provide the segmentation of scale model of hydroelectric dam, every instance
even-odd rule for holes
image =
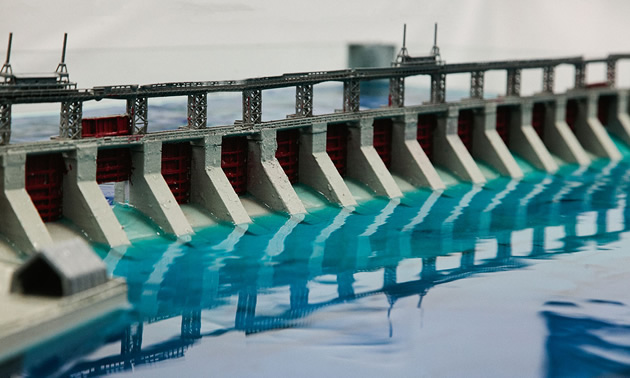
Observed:
[[[630,58],[630,54],[614,54],[598,59],[575,57],[448,64],[442,62],[436,44],[430,56],[411,57],[404,45],[391,67],[296,73],[241,80],[162,83],[143,85],[100,86],[82,90],[70,81],[65,61],[65,38],[61,62],[51,75],[15,75],[10,64],[11,35],[6,60],[0,72],[0,203],[0,302],[4,310],[0,315],[0,360],[11,358],[30,345],[70,328],[69,318],[79,323],[127,302],[124,281],[106,278],[104,266],[83,240],[111,248],[130,245],[130,239],[98,185],[115,182],[115,202],[127,205],[167,235],[185,240],[197,228],[211,223],[199,219],[242,225],[250,224],[253,217],[269,211],[285,213],[298,223],[308,211],[293,185],[300,183],[315,190],[336,206],[352,208],[358,204],[351,186],[363,186],[377,196],[395,199],[416,188],[443,191],[448,174],[477,185],[487,181],[477,162],[482,162],[506,177],[519,179],[525,176],[513,153],[543,172],[554,173],[564,162],[588,166],[593,158],[620,160],[622,156],[609,134],[630,146],[629,90],[615,88],[617,61]],[[27,103],[61,103],[59,135],[48,141],[11,144],[11,105]],[[148,102],[151,98],[187,96],[187,125],[176,130],[152,132],[148,122]],[[215,92],[242,92],[242,118],[232,125],[208,127],[208,94]],[[263,90],[295,87],[295,112],[280,120],[262,121]],[[340,110],[331,114],[313,115],[313,85],[327,82],[343,82]],[[360,110],[360,83],[389,79],[389,107]],[[82,118],[83,103],[104,99],[126,101],[126,114],[99,118]],[[421,75],[430,76],[430,101],[419,105],[405,105],[405,78]],[[446,103],[446,75],[470,73],[470,98]],[[506,96],[484,100],[484,76],[487,71],[507,71]],[[531,69],[543,69],[542,91],[526,98],[520,95],[522,71]],[[575,86],[565,93],[553,93],[555,68],[563,64],[575,67]],[[586,65],[604,63],[607,68],[606,83],[587,83]],[[63,299],[38,301],[40,295]]]

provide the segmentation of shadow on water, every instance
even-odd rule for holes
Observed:
[[[127,279],[132,310],[100,339],[103,350],[119,343],[119,352],[84,358],[85,352],[63,351],[56,358],[59,363],[42,362],[28,353],[24,357],[25,375],[96,376],[130,370],[138,366],[182,357],[202,339],[219,338],[229,333],[255,334],[275,330],[308,326],[309,317],[319,311],[372,296],[385,296],[389,307],[383,315],[389,318],[400,298],[416,297],[420,309],[424,297],[437,286],[481,275],[525,268],[538,259],[550,259],[559,254],[580,252],[588,245],[610,243],[630,228],[630,208],[624,200],[630,183],[630,166],[626,163],[607,163],[586,170],[568,166],[556,175],[532,174],[520,182],[499,178],[485,186],[457,185],[440,194],[420,191],[407,194],[403,201],[376,199],[357,212],[330,208],[312,214],[318,221],[295,224],[295,220],[275,215],[257,219],[250,230],[219,226],[200,231],[186,244],[160,240],[141,241],[116,255],[105,252],[105,261],[113,274]],[[620,332],[627,336],[630,325],[609,323],[598,319],[574,317],[549,309],[542,312],[550,334],[547,340],[548,375],[555,376],[573,373],[578,365],[589,375],[607,372],[628,372],[628,348],[594,335],[592,331]],[[143,345],[143,337],[147,330],[179,318],[179,335]],[[592,349],[620,352],[626,357],[626,364],[593,353]],[[531,237],[523,244],[515,245],[515,232],[531,229]],[[398,277],[402,267],[412,264],[415,273],[412,279]],[[545,241],[550,232],[560,229],[562,235],[552,246]],[[546,307],[566,309],[556,303],[547,303]],[[612,211],[621,215],[617,218],[609,216]],[[450,262],[440,267],[441,260]],[[392,337],[391,319],[389,333]]]

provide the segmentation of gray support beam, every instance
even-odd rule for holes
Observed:
[[[431,103],[435,104],[444,103],[446,100],[446,73],[437,73],[431,74]]]
[[[608,59],[607,62],[607,85],[610,87],[615,87],[616,83],[616,74],[617,60],[615,59]]]
[[[250,218],[221,167],[221,149],[222,137],[218,135],[207,135],[201,142],[192,144],[191,185],[190,201],[200,205],[220,220],[238,224],[252,223]]]
[[[66,171],[63,182],[63,215],[74,223],[93,241],[112,247],[131,244],[128,239],[96,181],[97,147],[95,143],[88,145],[77,145],[77,149],[64,156]]]
[[[130,181],[129,196],[129,204],[133,206],[154,221],[165,233],[179,237],[194,233],[192,228],[183,213],[161,173],[161,141],[146,141],[138,148],[132,149],[132,163],[133,169]]]
[[[609,121],[608,130],[619,138],[628,145],[630,145],[630,122],[629,105],[630,95],[628,91],[624,90],[625,91],[617,91],[616,104],[612,104],[612,117],[609,116]]]
[[[358,112],[360,105],[360,81],[355,79],[351,79],[344,82],[343,101],[343,112]]]
[[[313,84],[305,84],[296,86],[296,101],[295,105],[296,109],[295,112],[296,116],[301,117],[309,117],[313,115]]]
[[[523,178],[523,173],[505,144],[496,129],[496,103],[485,103],[485,105],[482,112],[476,113],[474,118],[472,154],[475,157],[487,163],[499,171],[503,175],[516,179]]]
[[[374,120],[371,118],[362,118],[360,121],[349,127],[347,169],[347,176],[365,184],[378,195],[393,198],[401,197],[402,193],[382,160],[373,146],[373,124]]]
[[[439,117],[434,139],[434,156],[433,161],[438,165],[445,167],[462,179],[477,184],[481,184],[487,182],[479,168],[457,134],[459,111],[459,107],[453,106],[449,107],[447,117]]]
[[[135,97],[127,100],[127,104],[126,109],[128,114],[130,118],[130,129],[133,135],[140,134],[146,134],[148,130],[148,103],[146,97]]]
[[[390,106],[395,107],[404,107],[405,87],[405,77],[391,77],[389,85],[389,98]]]
[[[585,87],[586,75],[586,67],[585,63],[575,64],[575,81],[574,88],[579,89],[583,88]]]
[[[306,210],[303,204],[297,195],[283,169],[275,156],[277,146],[275,129],[265,129],[249,138],[248,149],[248,176],[247,191],[268,206],[273,210],[287,213],[290,215],[305,214]]]
[[[585,149],[598,156],[608,158],[612,160],[619,160],[623,157],[599,120],[597,116],[598,104],[598,93],[590,93],[586,102],[578,101],[578,114],[575,126],[575,133],[577,138]]]
[[[242,91],[242,103],[243,123],[248,124],[257,124],[262,122],[262,91],[259,89],[248,89]]]
[[[6,237],[19,249],[24,253],[31,254],[42,248],[53,245],[53,241],[46,227],[25,188],[25,174],[26,154],[8,151],[0,156],[0,233]]]
[[[516,96],[516,97],[520,96],[521,86],[521,69],[508,69],[507,72],[507,81],[506,96]]]
[[[417,140],[418,117],[415,113],[404,118],[395,119],[392,132],[392,161],[391,170],[408,180],[414,185],[420,187],[427,187],[436,190],[444,189],[445,185]]]
[[[0,104],[0,145],[8,145],[10,141],[11,133],[11,104]]]
[[[317,123],[308,128],[303,129],[300,138],[299,161],[299,181],[311,187],[322,194],[332,203],[345,207],[352,206],[356,206],[356,201],[352,195],[326,151],[326,139],[327,123]]]
[[[524,100],[520,105],[519,111],[511,118],[510,131],[510,145],[512,150],[521,156],[532,164],[537,168],[552,174],[557,171],[558,165],[532,126],[532,121],[533,103],[528,100]]]
[[[80,139],[82,132],[82,102],[78,101],[74,101],[72,102],[62,102],[61,105],[60,121],[59,136],[63,138],[76,139]]]
[[[580,165],[588,165],[591,161],[574,134],[566,122],[566,102],[567,100],[565,96],[556,96],[555,112],[551,109],[547,109],[546,113],[544,137],[544,142],[550,152],[556,155],[562,159],[570,163],[576,163]]]
[[[207,110],[208,106],[207,99],[207,93],[198,94],[188,95],[187,110],[187,124],[189,128],[194,129],[203,129],[207,127]]]
[[[548,66],[543,68],[543,87],[542,92],[547,93],[553,93],[554,89],[555,77],[555,67],[553,66]]]
[[[470,98],[479,99],[483,99],[484,93],[484,71],[471,71],[470,86]]]

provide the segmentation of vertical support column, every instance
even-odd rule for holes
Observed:
[[[356,202],[354,198],[342,178],[326,151],[327,140],[326,139],[327,123],[317,123],[308,128],[302,130],[300,137],[299,162],[299,181],[313,188],[324,195],[331,202],[343,206],[355,206]]]
[[[623,157],[597,117],[598,103],[599,96],[595,93],[589,93],[586,103],[582,102],[578,102],[578,119],[576,120],[575,131],[576,136],[584,148],[598,156],[608,158],[612,160],[619,160]]]
[[[415,112],[404,116],[394,121],[392,133],[392,162],[391,169],[409,181],[414,185],[421,187],[428,187],[435,190],[445,189],[445,186],[432,164],[417,140],[418,120],[418,116]]]
[[[547,149],[532,125],[532,118],[534,105],[531,100],[522,100],[517,116],[512,116],[510,127],[510,148],[534,165],[536,167],[550,173],[554,173],[559,167]]]
[[[242,91],[242,102],[243,122],[246,124],[256,124],[261,123],[262,119],[262,91],[259,89],[247,89]]]
[[[616,81],[616,72],[617,60],[615,59],[608,59],[607,62],[607,85],[610,87],[615,87]]]
[[[579,89],[581,89],[585,87],[585,83],[586,67],[585,63],[579,63],[575,65],[575,83],[574,88]]]
[[[200,142],[193,143],[192,148],[191,179],[191,189],[190,198],[191,202],[199,204],[219,219],[237,224],[251,223],[251,220],[221,167],[221,147],[222,139],[221,135],[208,135]]]
[[[344,82],[343,105],[343,112],[358,112],[360,104],[360,81],[355,79],[351,79]]]
[[[516,96],[516,97],[520,96],[521,86],[521,69],[507,69],[507,81],[506,96]]]
[[[187,115],[188,127],[192,129],[203,129],[207,127],[207,93],[200,94],[196,94],[188,95],[187,110]]]
[[[295,105],[296,109],[295,112],[296,116],[301,117],[309,117],[313,115],[313,84],[297,85],[296,88],[296,101]]]
[[[553,93],[555,80],[555,67],[553,66],[548,66],[543,68],[543,87],[542,91],[545,93]]]
[[[392,198],[401,197],[402,193],[373,145],[373,122],[375,121],[371,118],[364,118],[349,127],[347,176],[355,179],[363,183],[373,190],[377,195]]]
[[[77,139],[81,139],[82,124],[82,102],[78,101],[73,102],[62,102],[61,104],[60,123],[59,136],[63,138]]]
[[[446,96],[446,74],[439,72],[437,73],[431,74],[431,103],[435,104],[444,103]]]
[[[129,115],[130,123],[130,129],[133,135],[140,134],[146,134],[148,130],[148,105],[146,97],[137,97],[135,98],[127,99],[127,114]]]
[[[77,146],[77,149],[64,158],[67,172],[63,181],[63,215],[72,221],[93,241],[113,247],[130,244],[126,235],[102,193],[96,181],[97,147],[94,143],[89,145]]]
[[[0,104],[0,145],[5,145],[9,144],[10,140],[11,132],[11,104]]]
[[[544,140],[545,144],[550,151],[562,159],[570,163],[576,163],[580,165],[588,165],[591,161],[566,122],[566,106],[567,98],[564,96],[556,96],[555,112],[548,108],[546,112]]]
[[[485,178],[467,149],[457,134],[459,113],[459,108],[455,106],[449,107],[448,114],[439,118],[434,139],[434,156],[433,161],[437,164],[445,167],[450,170],[463,180],[479,184],[487,182]]]
[[[616,104],[611,104],[614,108],[614,114],[609,121],[608,130],[630,146],[630,115],[628,111],[629,101],[629,95],[628,91],[623,91],[617,90]]]
[[[25,188],[25,175],[26,153],[14,153],[10,151],[0,156],[0,215],[0,232],[5,236],[22,251],[29,254],[53,244],[52,240],[45,225]]]
[[[390,77],[389,94],[389,102],[391,107],[404,107],[405,87],[405,78],[401,76],[401,77]]]
[[[483,99],[484,91],[484,71],[471,71],[470,92],[470,97],[476,99]]]

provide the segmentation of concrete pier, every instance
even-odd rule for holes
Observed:
[[[625,90],[620,90],[615,97],[616,101],[611,106],[609,113],[609,121],[608,130],[628,145],[630,145],[630,116],[628,112],[630,104],[630,100],[629,91]]]
[[[532,123],[533,101],[523,100],[511,119],[510,130],[510,149],[524,158],[537,168],[550,173],[557,172],[558,166],[543,142],[534,129]]]
[[[578,113],[575,128],[575,132],[576,136],[584,148],[589,151],[598,156],[614,160],[621,160],[621,154],[610,138],[597,116],[598,104],[598,96],[592,92],[585,100],[578,100]]]
[[[544,142],[550,152],[556,155],[565,161],[582,165],[586,165],[590,164],[591,160],[565,120],[566,114],[566,106],[567,100],[566,96],[556,96],[555,106],[551,109],[548,107],[546,112],[544,130]]]

